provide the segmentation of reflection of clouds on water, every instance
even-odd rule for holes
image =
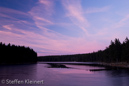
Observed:
[[[91,66],[85,65],[68,65],[66,64],[67,67],[69,67],[77,69],[87,70],[96,69],[101,69],[99,68],[104,69],[104,67]]]
[[[80,65],[69,65],[63,64],[70,68],[47,68],[48,66],[48,64],[33,64],[31,65],[12,65],[0,66],[0,80],[4,79],[2,78],[14,79],[16,78],[20,80],[21,79],[25,79],[27,78],[31,80],[31,79],[36,80],[44,80],[44,84],[42,85],[33,85],[36,86],[128,86],[129,84],[129,70],[115,70],[105,71],[107,70],[101,71],[96,71],[94,72],[89,70],[94,69],[102,69],[103,67]],[[33,86],[31,85],[18,85],[21,86]],[[0,83],[0,86],[10,86],[8,85],[1,85]],[[17,85],[12,85],[15,86],[19,86]]]
[[[75,69],[72,69],[60,68],[61,69],[57,68],[52,69],[55,71],[57,71],[64,74],[92,74],[94,73],[86,70]]]
[[[53,63],[50,63],[47,65],[51,66],[47,68],[51,68],[55,71],[63,74],[93,74],[94,72],[90,70],[106,70],[105,69],[105,67],[100,67],[90,66],[84,65],[70,64],[69,64],[55,63],[57,62]],[[100,68],[101,68],[102,69],[100,69]]]

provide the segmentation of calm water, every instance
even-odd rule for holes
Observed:
[[[89,71],[92,69],[105,69],[103,68],[105,67],[84,66],[86,65],[69,65],[67,64],[66,66],[71,68],[46,68],[50,65],[46,64],[38,63],[39,64],[23,65],[12,65],[0,66],[0,86],[129,86],[129,70],[119,69],[115,70],[111,70],[105,71],[107,70],[99,71]],[[16,79],[20,81],[24,81],[28,79],[31,81],[39,81],[43,80],[43,83],[39,84],[28,84],[24,82],[24,83],[17,84],[16,81]],[[4,84],[3,81],[3,80],[5,80]],[[10,83],[9,81],[10,79]]]

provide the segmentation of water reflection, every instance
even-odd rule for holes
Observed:
[[[64,74],[92,74],[94,73],[86,70],[73,69],[68,69],[64,68],[58,69],[59,68],[55,68],[52,70],[60,72]]]
[[[124,77],[129,76],[129,70],[127,69],[123,69],[117,68],[119,69],[112,69],[111,71],[107,72],[105,72],[107,76],[112,77]]]
[[[104,73],[107,80],[112,86],[128,86],[129,84],[129,70],[127,69],[122,69],[116,68],[118,69],[113,69],[110,71],[105,71],[101,72]]]
[[[7,79],[12,80],[16,79],[20,80],[31,79],[35,79],[36,76],[37,64],[30,64],[32,65],[26,64],[28,65],[4,65],[0,66],[0,80],[4,79],[5,81]],[[4,84],[0,83],[0,86],[7,86]]]
[[[44,80],[44,84],[42,85],[32,85],[35,86],[128,86],[129,84],[129,70],[121,69],[116,69],[108,71],[104,70],[105,71],[90,71],[91,69],[94,70],[103,69],[104,67],[91,66],[81,65],[66,65],[65,63],[66,68],[46,68],[50,65],[46,64],[33,64],[31,65],[12,65],[0,66],[0,80],[5,79],[20,79],[18,80],[27,79],[40,80]],[[10,86],[8,85],[4,85],[0,83],[0,86]],[[31,85],[19,85],[22,86],[33,86]],[[62,67],[62,65],[57,65],[60,67]],[[18,86],[16,85],[11,85],[14,86]]]
[[[66,68],[68,69],[64,68],[51,68],[55,71],[59,72],[63,74],[68,74],[70,79],[74,80],[72,81],[76,80],[74,81],[82,80],[83,83],[84,81],[85,79],[87,83],[86,82],[85,85],[90,86],[97,86],[95,85],[100,86],[128,86],[129,84],[129,70],[125,69],[113,68],[108,68],[92,66],[80,65],[67,65],[65,66],[70,67],[70,69]],[[73,77],[78,77],[78,80],[73,79]],[[89,70],[96,70],[94,71],[87,71]],[[80,84],[83,86],[84,84]],[[89,82],[94,82],[92,83]],[[77,84],[79,84],[78,82]]]

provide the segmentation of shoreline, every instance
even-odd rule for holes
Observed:
[[[84,65],[93,66],[106,67],[110,67],[123,68],[127,68],[128,70],[129,66],[129,63],[125,62],[114,62],[110,63],[102,62],[92,62],[94,63],[90,62],[74,62],[76,63],[72,62],[43,62],[43,64],[54,64],[52,63],[57,64],[65,64],[78,65]],[[42,63],[41,62],[41,64],[42,64]]]
[[[98,62],[99,64],[100,65],[112,67],[125,68],[129,68],[129,63],[125,62],[114,62],[110,63],[102,62]]]
[[[43,62],[44,65],[45,64],[65,64],[78,65],[83,65],[94,66],[107,67],[112,67],[121,68],[125,68],[129,69],[129,63],[125,62],[114,62],[110,63],[102,62],[74,62],[76,63],[72,62]],[[38,62],[37,60],[37,62],[30,62],[16,63],[0,63],[0,65],[15,65],[28,64],[38,64],[39,60]],[[40,64],[41,64],[43,63],[39,63]]]

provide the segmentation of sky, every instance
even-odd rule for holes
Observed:
[[[110,42],[116,38],[119,38],[122,43],[124,41],[126,37],[129,37],[129,0],[0,0],[0,42],[2,42],[6,44],[10,43],[12,44],[24,46],[32,48],[37,52],[38,56],[55,55],[77,54],[85,53],[89,53],[91,52],[105,49],[110,43]]]

